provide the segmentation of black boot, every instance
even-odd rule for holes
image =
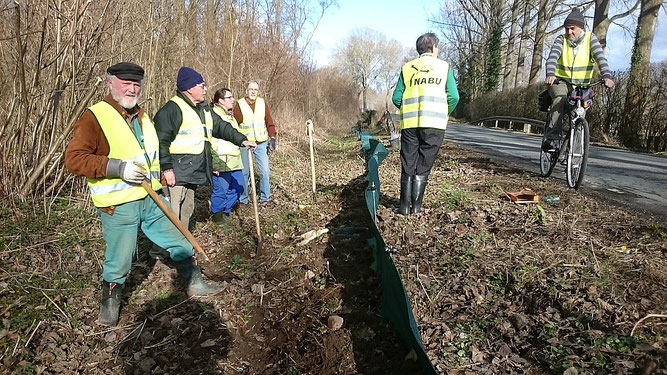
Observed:
[[[175,266],[187,289],[188,296],[206,296],[217,293],[222,290],[222,287],[205,281],[201,273],[201,269],[194,264],[194,257],[190,257],[183,260],[174,262]]]
[[[102,296],[98,321],[101,324],[107,326],[114,326],[118,323],[119,317],[119,310],[121,302],[121,297],[123,288],[123,284],[111,283],[103,280],[102,285]]]
[[[411,201],[412,199],[412,208],[411,213],[417,213],[421,211],[421,207],[428,178],[427,175],[415,175],[413,179]]]
[[[411,200],[412,190],[413,176],[408,176],[401,174],[400,193],[400,205],[398,211],[399,214],[406,215],[410,213]]]
[[[149,251],[149,255],[151,259],[153,259],[158,260],[163,262],[168,261],[171,259],[170,253],[166,250],[155,244],[153,244],[153,245]]]

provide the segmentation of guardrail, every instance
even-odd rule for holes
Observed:
[[[528,118],[508,116],[493,116],[474,121],[473,123],[483,127],[486,122],[494,122],[494,128],[506,128],[498,125],[503,125],[503,123],[509,123],[507,129],[515,130],[519,130],[528,133],[539,133],[531,130],[538,129],[540,134],[544,131],[545,121],[537,120]],[[515,127],[515,124],[519,124],[520,127]]]
[[[473,123],[483,127],[486,122],[493,122],[493,128],[501,128],[522,131],[526,133],[543,133],[545,121],[521,117],[507,116],[493,116],[474,121]],[[392,118],[395,123],[398,124],[400,120],[400,114],[391,114]]]

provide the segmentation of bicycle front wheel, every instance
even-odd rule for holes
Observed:
[[[567,183],[570,188],[578,189],[582,183],[587,163],[589,144],[589,127],[587,121],[584,119],[578,119],[574,125],[570,130],[569,144],[569,148],[567,156],[566,174],[567,178]]]
[[[555,166],[558,159],[559,152],[550,152],[543,150],[540,145],[540,175],[543,177],[549,177],[551,174]],[[546,137],[543,136],[542,141],[543,145]]]

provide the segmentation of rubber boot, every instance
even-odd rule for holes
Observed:
[[[421,211],[422,203],[427,182],[428,178],[427,175],[415,175],[412,182],[412,193],[411,197],[412,203],[412,209],[411,211],[413,214]]]
[[[149,251],[149,254],[150,258],[157,260],[163,261],[163,262],[167,261],[171,259],[170,253],[166,250],[157,245],[153,244],[153,245]]]
[[[410,214],[411,198],[412,192],[413,176],[406,176],[401,173],[400,192],[400,205],[398,211],[399,214],[406,215]]]
[[[119,311],[121,303],[121,297],[123,288],[123,284],[114,283],[110,283],[106,281],[102,281],[102,297],[100,307],[100,311],[98,319],[99,323],[106,326],[113,326],[117,325],[119,318]]]
[[[221,224],[224,220],[224,213],[223,211],[219,211],[217,212],[212,214],[212,221],[217,224]]]
[[[213,222],[215,223],[224,229],[224,230],[229,231],[231,230],[230,224],[231,222],[231,217],[229,213],[226,213],[222,211],[220,211],[213,214],[212,217]]]
[[[189,297],[196,296],[206,296],[217,293],[222,290],[222,287],[206,281],[202,276],[200,267],[195,265],[193,256],[183,260],[174,262],[175,266],[187,289],[187,293]]]

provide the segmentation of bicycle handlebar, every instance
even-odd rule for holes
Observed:
[[[573,87],[588,88],[590,88],[604,83],[604,79],[602,78],[597,81],[594,82],[589,84],[576,84],[572,83],[569,79],[560,77],[557,77],[554,82],[555,83],[559,82],[563,82]]]

